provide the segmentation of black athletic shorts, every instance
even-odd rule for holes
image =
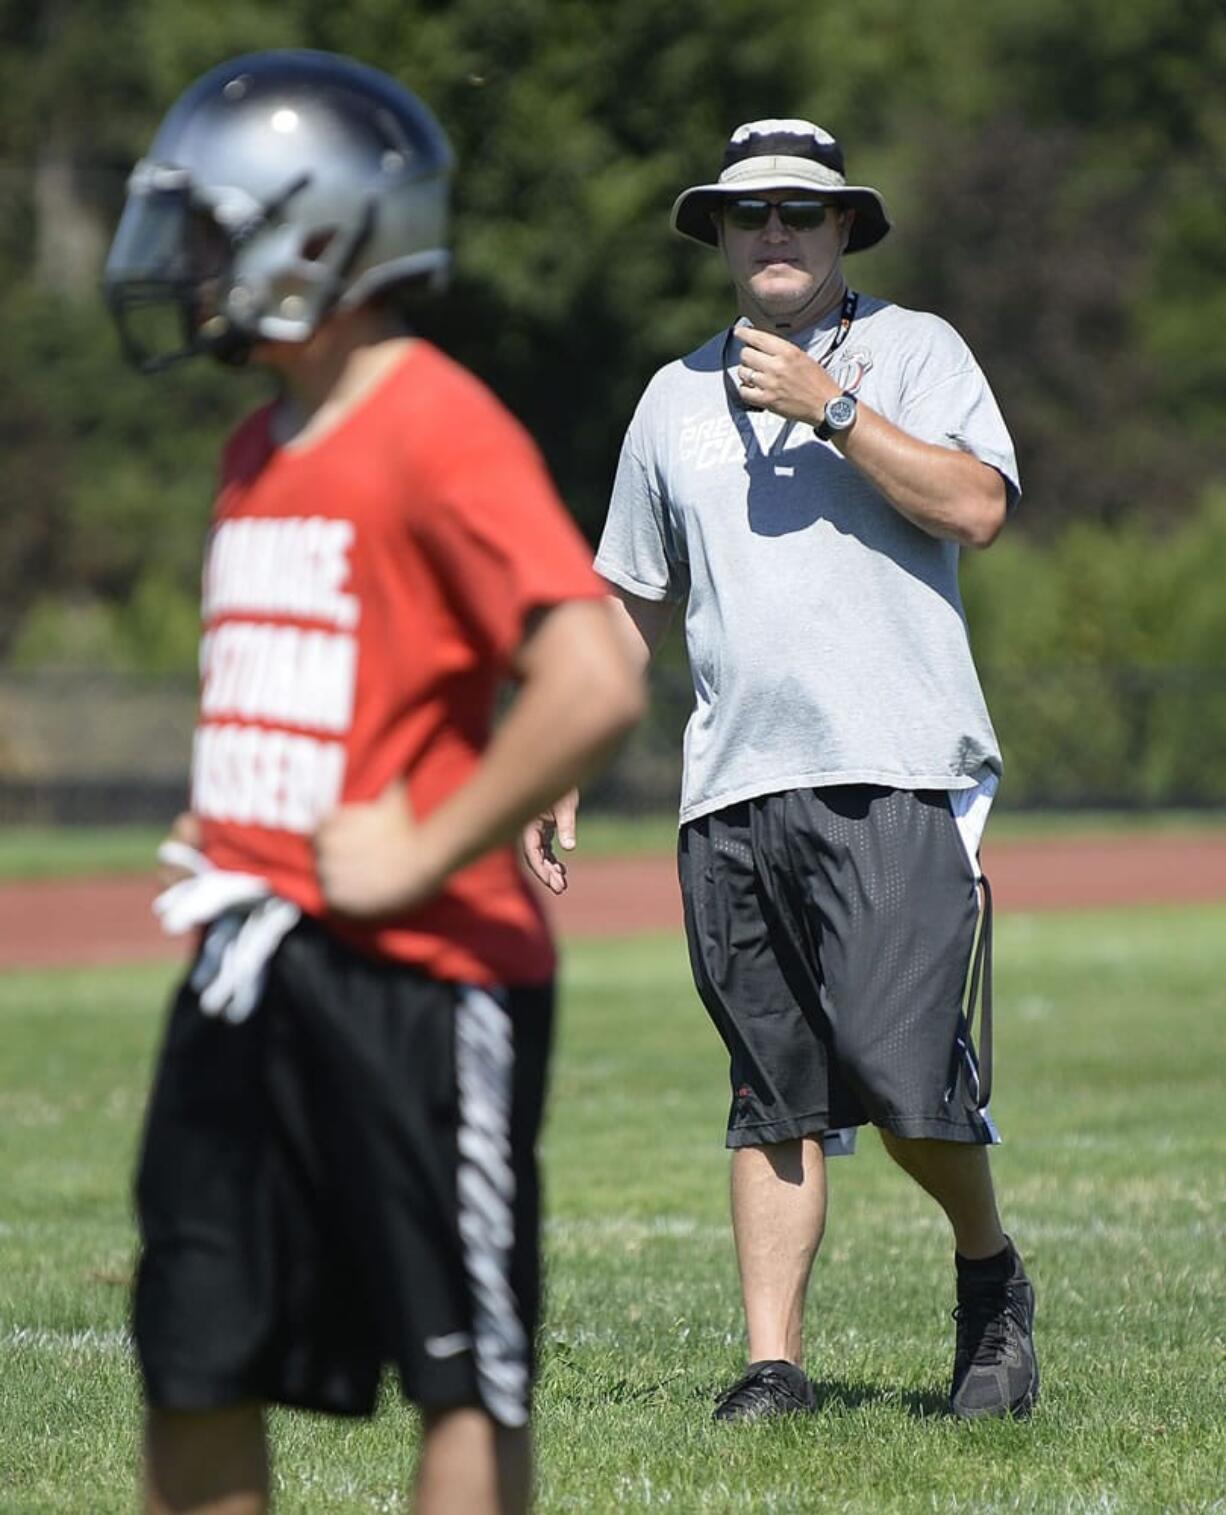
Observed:
[[[982,1144],[997,1140],[991,1120],[976,1108],[979,1072],[967,1030],[964,999],[979,917],[977,877],[944,791],[916,792],[858,785],[796,790],[760,797],[686,823],[679,837],[679,867],[691,963],[698,991],[731,1056],[732,1099],[726,1140],[729,1147],[762,1145],[871,1123],[899,1135]]]
[[[149,1403],[167,1409],[204,1410],[249,1401],[276,1402],[346,1415],[372,1411],[383,1365],[396,1365],[406,1396],[428,1409],[481,1405],[502,1425],[523,1425],[528,1417],[539,1287],[536,1139],[541,1117],[552,1015],[550,986],[494,991],[432,980],[404,967],[361,958],[308,921],[289,934],[272,960],[264,996],[251,1018],[235,1026],[201,1014],[195,993],[185,984],[172,1007],[148,1113],[136,1189],[142,1248],[136,1287],[134,1332]]]

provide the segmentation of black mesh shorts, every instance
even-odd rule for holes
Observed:
[[[370,1413],[384,1364],[396,1366],[406,1395],[428,1409],[480,1405],[506,1426],[528,1419],[539,1289],[536,1138],[541,1118],[552,1015],[551,987],[494,991],[434,981],[405,968],[358,957],[308,921],[289,934],[273,959],[264,996],[250,1019],[236,1026],[203,1016],[187,984],[172,1006],[148,1113],[136,1186],[142,1248],[136,1284],[134,1332],[149,1403],[167,1409],[202,1410],[248,1401],[276,1402],[342,1414]]]
[[[729,1147],[760,1145],[871,1123],[899,1135],[981,1144],[996,1140],[994,1126],[980,1105],[979,1072],[963,1008],[980,914],[976,875],[944,791],[915,792],[858,785],[788,791],[756,798],[685,824],[679,838],[679,867],[691,964],[698,991],[731,1056],[732,1099],[727,1135]]]

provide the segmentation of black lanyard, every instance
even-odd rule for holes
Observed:
[[[857,312],[859,297],[857,292],[847,289],[842,304],[838,326],[830,345],[819,361],[824,368],[834,353],[844,342],[849,334]]]
[[[740,414],[751,411],[762,411],[764,407],[751,405],[745,401],[738,386],[729,373],[730,350],[737,327],[734,323],[725,334],[721,357],[721,364],[727,401],[739,431],[741,427]],[[817,362],[825,368],[834,354],[843,344],[849,334],[857,312],[859,296],[855,290],[847,289],[844,296],[837,325],[832,340]],[[788,421],[767,451],[772,454],[784,448],[796,422]]]

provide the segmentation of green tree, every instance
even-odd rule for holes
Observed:
[[[146,604],[171,591],[190,603],[219,435],[263,391],[195,364],[153,385],[121,371],[96,295],[97,255],[115,221],[125,173],[171,100],[208,65],[251,48],[306,45],[352,52],[394,72],[433,104],[457,146],[455,287],[422,326],[491,383],[537,435],[567,498],[590,533],[598,530],[621,434],[646,377],[728,319],[729,299],[718,259],[671,236],[666,213],[678,189],[714,172],[728,129],[753,116],[807,114],[845,139],[853,178],[883,187],[897,227],[880,252],[850,266],[857,284],[944,314],[966,334],[988,371],[1019,441],[1027,498],[1015,529],[1051,533],[1071,517],[1119,522],[1139,513],[1179,519],[1222,472],[1226,350],[1209,336],[1226,313],[1219,263],[1226,218],[1220,163],[1226,146],[1226,14],[1215,0],[1002,0],[990,7],[963,0],[876,0],[859,10],[797,7],[792,0],[503,0],[222,1],[189,8],[167,0],[0,0],[0,418],[8,489],[0,521],[0,659],[36,600],[43,632],[56,599],[98,597],[125,620],[143,584]],[[143,636],[124,632],[119,644],[139,659]]]

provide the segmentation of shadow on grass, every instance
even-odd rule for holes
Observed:
[[[832,1379],[813,1380],[816,1401],[814,1413],[820,1414],[826,1411],[854,1410],[873,1405],[899,1405],[915,1420],[949,1419],[948,1399],[943,1393],[932,1391],[915,1391],[869,1382]],[[691,1389],[691,1398],[705,1402],[714,1400],[714,1391],[707,1387]]]
[[[949,1413],[947,1396],[933,1391],[915,1391],[865,1382],[824,1379],[814,1381],[818,1413],[827,1409],[855,1409],[874,1404],[901,1404],[914,1419],[946,1418]]]
[[[659,1376],[602,1378],[588,1370],[580,1371],[579,1357],[568,1343],[554,1341],[543,1354],[542,1381],[548,1380],[550,1389],[572,1403],[588,1405],[628,1405],[645,1401],[663,1403],[676,1398],[680,1388],[681,1397],[711,1406],[716,1390],[709,1384],[693,1384],[681,1389],[687,1375],[681,1367]],[[813,1381],[816,1397],[816,1412],[851,1410],[873,1405],[899,1405],[915,1420],[944,1419],[949,1415],[947,1397],[940,1392],[907,1390],[891,1385],[858,1380],[827,1378]]]

